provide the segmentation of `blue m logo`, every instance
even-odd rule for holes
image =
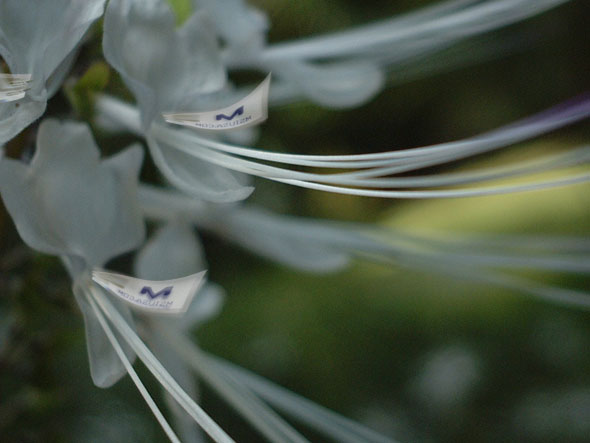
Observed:
[[[145,286],[141,289],[140,294],[146,294],[152,299],[159,297],[159,296],[166,297],[171,294],[173,287],[174,286],[170,286],[163,289],[158,292],[154,293],[151,287],[147,286]]]
[[[215,117],[216,120],[221,120],[223,119],[228,120],[232,120],[237,116],[242,115],[244,111],[244,108],[245,107],[241,106],[235,110],[230,116],[228,116],[224,114],[217,114]]]

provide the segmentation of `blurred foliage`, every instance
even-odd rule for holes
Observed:
[[[63,89],[65,94],[74,110],[80,118],[87,120],[92,119],[94,106],[93,95],[104,90],[108,84],[110,75],[110,67],[105,61],[97,61],[90,66],[80,79],[76,80],[72,80],[65,85]]]
[[[406,441],[437,442],[586,442],[590,425],[590,315],[492,287],[437,277],[428,271],[360,264],[334,275],[310,275],[292,271],[246,253],[219,239],[203,234],[212,280],[221,284],[229,294],[223,314],[194,335],[205,349],[264,375],[309,398]],[[335,112],[304,103],[273,109],[257,146],[299,153],[361,153],[431,144],[474,135],[531,114],[583,92],[590,69],[587,36],[588,1],[574,0],[567,5],[457,49],[467,59],[463,67],[400,84],[402,73],[392,73],[388,89],[362,108]],[[67,276],[58,261],[32,252],[22,244],[5,210],[0,216],[0,434],[6,442],[131,442],[164,441],[163,435],[128,378],[107,391],[93,387],[89,374],[82,322],[72,296]],[[373,222],[421,232],[520,232],[588,235],[590,228],[590,188],[586,185],[518,195],[453,200],[401,201],[339,196],[261,181],[251,201],[282,213]],[[271,42],[345,28],[427,4],[418,0],[360,2],[316,0],[261,0],[254,2],[269,13]],[[109,93],[129,98],[119,78],[101,60],[99,27],[83,49],[66,91],[78,115],[90,119],[91,93],[106,86]],[[588,139],[588,126],[580,124],[543,137],[528,144],[447,167],[431,168],[430,173],[480,167],[562,149]],[[204,389],[203,406],[240,442],[260,439],[230,408]],[[30,156],[36,128],[32,127],[6,147],[10,156]],[[105,156],[135,140],[131,137],[95,133]],[[63,94],[50,101],[49,115],[75,117]],[[147,182],[160,180],[154,167],[148,161],[141,175]],[[186,18],[189,1],[174,0],[179,17]],[[159,387],[139,365],[140,374],[155,394]],[[491,42],[505,44],[502,54],[487,52]],[[112,266],[128,270],[130,257],[122,257]],[[590,281],[574,282],[586,288]]]
[[[189,18],[191,14],[193,9],[191,0],[167,0],[172,7],[175,14],[177,18],[177,23],[180,25]]]

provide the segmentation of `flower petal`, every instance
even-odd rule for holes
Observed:
[[[104,388],[110,387],[120,379],[126,373],[126,369],[114,349],[107,337],[85,295],[81,285],[74,284],[73,289],[76,299],[84,317],[85,329],[91,376],[96,386]],[[118,308],[119,312],[125,317],[129,324],[134,324],[128,308],[115,300],[111,300]],[[134,353],[122,338],[119,341],[130,361],[133,361],[135,357]]]
[[[135,273],[138,277],[152,280],[167,280],[182,277],[203,270],[206,264],[202,247],[190,225],[179,223],[170,223],[159,229],[156,233],[137,255],[134,266]],[[195,327],[217,314],[221,309],[224,294],[222,287],[208,282],[196,295],[187,311],[181,318],[167,319],[158,319],[169,327],[180,327],[186,329]]]
[[[222,287],[214,283],[208,282],[199,292],[195,297],[188,310],[181,319],[180,327],[185,330],[193,329],[198,327],[202,324],[218,315],[221,311],[225,297],[225,292]]]
[[[242,200],[248,197],[255,188],[242,185],[238,180],[241,176],[223,167],[218,166],[187,154],[156,140],[151,136],[147,136],[147,143],[154,161],[164,176],[175,186],[181,190],[197,198],[220,203],[232,202]]]
[[[33,75],[31,94],[38,94],[45,88],[45,82],[77,45],[88,28],[103,13],[105,0],[1,0],[0,5],[0,53],[5,59],[13,73],[29,73]]]
[[[202,16],[194,14],[179,31],[175,27],[175,18],[169,6],[163,0],[110,0],[105,16],[103,45],[105,58],[120,73],[128,87],[134,94],[141,109],[144,129],[163,111],[176,110],[182,101],[190,101],[197,95],[214,91],[221,88],[225,82],[225,74],[217,47],[217,43]]]
[[[215,0],[196,0],[195,2],[197,7],[205,11],[211,18],[219,34],[224,40],[232,53],[232,57],[236,58],[240,58],[262,49],[266,39],[266,33],[269,27],[269,22],[265,13],[251,6],[243,0],[227,0],[223,1]]]
[[[40,117],[45,112],[46,106],[46,101],[32,101],[25,99],[18,102],[0,103],[0,144],[7,142],[17,135],[25,128]]]
[[[103,50],[105,58],[121,75],[127,86],[133,93],[142,111],[142,119],[146,127],[156,117],[158,109],[156,88],[159,84],[163,84],[166,80],[157,69],[150,69],[150,65],[164,67],[170,64],[170,55],[175,45],[174,38],[174,30],[175,20],[171,10],[162,3],[156,0],[149,0],[140,5],[131,0],[114,0],[109,2],[105,15],[103,41]]]
[[[142,243],[145,237],[145,227],[143,219],[143,214],[137,202],[138,177],[143,159],[143,150],[139,144],[135,144],[115,155],[104,160],[100,166],[106,174],[108,172],[113,174],[116,182],[115,188],[116,192],[108,195],[113,199],[109,201],[117,208],[117,220],[112,220],[112,224],[103,223],[100,235],[96,235],[98,256],[95,262],[100,263],[113,257],[136,248]]]
[[[23,240],[32,248],[51,254],[81,257],[88,266],[101,266],[109,259],[138,245],[144,237],[144,228],[142,216],[136,200],[137,177],[143,154],[139,147],[130,148],[102,163],[99,162],[99,154],[87,126],[79,123],[60,123],[54,120],[46,120],[40,125],[37,142],[37,150],[29,167],[17,160],[5,159],[0,163],[0,190],[7,208],[12,217]]]
[[[179,223],[173,223],[160,228],[141,250],[137,255],[134,267],[136,275],[140,278],[152,280],[169,280],[186,276],[203,270],[206,266],[202,247],[190,226]]]
[[[221,54],[213,26],[205,14],[194,13],[183,25],[178,31],[179,49],[181,49],[180,60],[182,64],[176,72],[181,82],[176,86],[168,81],[169,92],[176,95],[179,102],[185,97],[193,99],[200,95],[218,91],[224,87],[227,75],[221,59]],[[197,51],[194,42],[199,42]]]
[[[298,61],[281,61],[283,62],[269,64],[269,68],[281,79],[308,99],[323,106],[335,108],[347,108],[361,105],[375,96],[383,87],[385,78],[383,73],[376,64],[368,62],[342,62],[319,65]]]
[[[243,246],[263,256],[270,258],[288,266],[311,272],[327,272],[339,269],[347,265],[350,260],[350,254],[329,244],[334,241],[331,237],[338,234],[329,233],[329,230],[313,223],[303,223],[299,220],[268,214],[261,210],[243,207],[233,211],[221,212],[216,228],[223,235]],[[323,241],[324,234],[329,234],[330,241]]]

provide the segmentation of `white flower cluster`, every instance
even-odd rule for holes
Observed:
[[[1,0],[0,5],[0,54],[12,76],[25,75],[28,82],[0,84],[1,91],[21,94],[0,102],[0,145],[6,144],[44,114],[48,102],[67,77],[90,26],[103,16],[103,55],[136,99],[134,105],[108,94],[95,97],[96,122],[110,129],[124,130],[143,138],[151,158],[171,187],[142,184],[138,179],[144,153],[140,144],[102,160],[87,123],[46,118],[38,125],[35,155],[30,162],[3,157],[0,162],[0,194],[22,240],[33,249],[60,257],[72,277],[74,294],[84,316],[91,374],[96,386],[107,387],[129,374],[171,441],[202,441],[201,428],[216,442],[233,441],[198,405],[195,375],[215,390],[271,442],[307,441],[275,409],[338,441],[392,441],[201,350],[187,332],[220,311],[224,290],[208,282],[182,317],[173,319],[134,310],[92,282],[91,271],[120,254],[137,249],[135,271],[136,277],[163,281],[199,272],[207,266],[194,228],[208,230],[238,245],[291,267],[320,273],[340,269],[356,257],[499,285],[567,305],[590,307],[590,297],[580,291],[515,277],[510,270],[527,269],[589,273],[588,244],[562,237],[536,242],[521,237],[433,239],[366,225],[279,216],[247,204],[223,205],[244,200],[253,192],[250,176],[322,191],[382,198],[443,198],[477,196],[533,190],[590,181],[590,173],[562,172],[569,167],[590,162],[589,147],[474,172],[404,176],[399,175],[510,146],[590,116],[590,98],[582,98],[490,132],[463,140],[418,148],[352,155],[305,155],[274,152],[249,146],[257,134],[250,129],[213,137],[211,133],[170,126],[162,119],[163,112],[194,112],[226,105],[245,95],[228,81],[228,72],[243,69],[272,72],[271,107],[306,99],[328,108],[359,107],[381,91],[388,74],[474,36],[523,20],[566,2],[562,0],[449,0],[403,16],[336,33],[268,45],[266,15],[241,0],[194,0],[190,17],[177,28],[175,15],[166,0],[71,0]],[[162,385],[176,422],[173,430],[132,367],[137,355]],[[479,184],[507,177],[521,177],[517,184],[501,186]],[[145,243],[145,219],[161,224],[156,233]],[[562,173],[540,181],[527,178],[545,170]]]

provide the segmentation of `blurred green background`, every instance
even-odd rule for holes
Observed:
[[[202,348],[259,373],[315,401],[403,441],[434,442],[585,442],[590,434],[590,314],[560,307],[514,292],[434,276],[427,269],[416,270],[359,263],[334,275],[312,275],[294,271],[254,256],[212,236],[203,235],[212,280],[222,285],[229,295],[222,314],[195,333]],[[404,83],[403,72],[391,72],[388,87],[372,102],[354,110],[332,111],[305,102],[273,109],[256,146],[299,153],[363,153],[432,144],[474,135],[535,113],[585,91],[590,67],[588,36],[589,2],[577,0],[537,17],[463,45],[417,68],[436,74]],[[0,440],[14,442],[162,442],[165,438],[128,377],[107,391],[93,387],[89,374],[82,321],[72,296],[68,278],[57,259],[34,253],[22,244],[4,208],[0,220]],[[479,232],[589,235],[590,227],[590,187],[586,185],[520,195],[437,201],[396,201],[334,195],[260,181],[251,201],[281,213],[385,224],[410,231]],[[416,8],[431,2],[414,0],[358,2],[351,0],[253,1],[268,13],[271,23],[270,42],[341,29]],[[502,162],[589,143],[588,124],[578,124],[513,148],[431,172]],[[260,437],[229,407],[204,387],[203,406],[237,441],[260,441]],[[72,76],[79,78],[101,58],[100,26],[83,49]],[[32,155],[33,126],[6,147],[10,155]],[[116,151],[134,139],[95,133],[105,155]],[[61,117],[76,117],[62,92],[51,101],[48,113]],[[78,88],[79,110],[83,118],[92,118],[83,88]],[[106,87],[110,92],[128,97],[113,71]],[[146,181],[158,180],[154,166],[147,163],[142,174]],[[131,255],[112,263],[114,269],[128,270]],[[139,373],[155,393],[159,387],[138,364]],[[443,68],[459,54],[465,63],[455,69]],[[570,282],[581,289],[590,287],[588,278]],[[241,72],[233,80],[260,78]],[[553,282],[566,283],[569,277],[556,275]]]

